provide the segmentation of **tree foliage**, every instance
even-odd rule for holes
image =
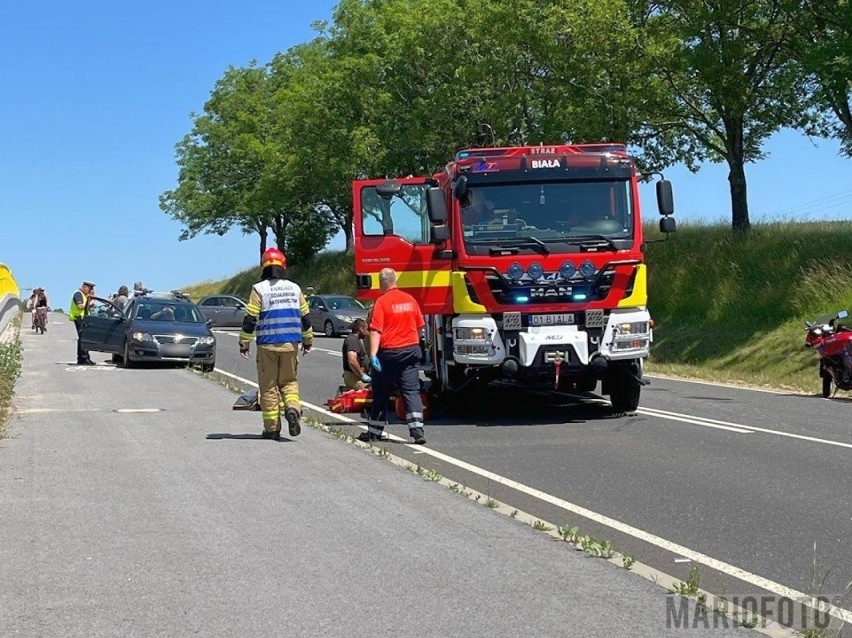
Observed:
[[[440,169],[458,150],[466,147],[582,141],[624,141],[633,147],[642,165],[660,169],[682,161],[695,171],[705,161],[728,163],[733,228],[746,231],[750,225],[744,165],[762,159],[764,141],[780,128],[792,126],[839,136],[852,153],[849,82],[851,65],[849,0],[574,0],[516,0],[506,3],[483,0],[340,0],[329,23],[316,24],[317,37],[277,55],[266,65],[227,70],[215,86],[202,114],[193,115],[193,129],[177,146],[178,186],[161,196],[161,208],[183,225],[182,240],[203,232],[223,234],[233,227],[259,234],[263,248],[268,231],[295,259],[306,260],[323,247],[334,232],[341,229],[352,248],[352,181],[359,178],[431,173]]]

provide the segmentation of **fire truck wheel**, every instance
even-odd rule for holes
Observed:
[[[641,385],[635,375],[638,371],[633,368],[637,367],[632,365],[630,369],[626,369],[612,368],[609,374],[608,385],[613,412],[618,413],[634,412],[637,408],[639,403],[641,389]]]

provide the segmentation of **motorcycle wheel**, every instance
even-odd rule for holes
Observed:
[[[829,374],[823,374],[822,379],[822,396],[825,398],[829,398],[831,394],[831,390],[832,380]]]

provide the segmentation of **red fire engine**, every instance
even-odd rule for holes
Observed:
[[[444,170],[431,176],[355,181],[353,187],[357,296],[368,301],[379,295],[379,272],[388,266],[397,272],[398,284],[417,299],[427,320],[424,370],[435,392],[462,390],[470,384],[501,380],[535,388],[594,391],[599,381],[617,413],[636,409],[643,383],[642,372],[652,338],[652,326],[647,308],[645,246],[639,202],[637,169],[623,144],[581,144],[461,150]],[[674,232],[672,184],[661,178],[656,184],[661,232]]]

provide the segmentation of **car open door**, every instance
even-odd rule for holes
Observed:
[[[129,320],[118,307],[108,300],[102,298],[92,297],[95,303],[87,312],[82,319],[81,336],[82,348],[87,351],[95,351],[122,354]]]

